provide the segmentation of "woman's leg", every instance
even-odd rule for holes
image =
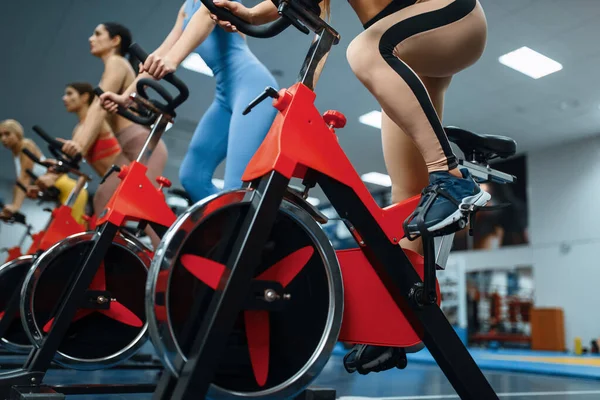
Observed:
[[[278,88],[276,81],[262,64],[249,67],[244,70],[243,80],[237,83],[233,105],[227,152],[227,158],[225,170],[225,189],[240,188],[242,183],[241,178],[249,162],[263,141],[269,130],[277,113],[270,101],[265,101],[257,106],[247,115],[242,115],[242,112],[254,98],[263,91],[266,86],[270,86],[276,89]]]
[[[438,78],[447,78],[475,63],[481,55],[485,47],[487,28],[485,17],[477,0],[429,0],[417,3],[378,20],[355,39],[348,48],[348,60],[355,74],[377,99],[390,119],[408,135],[423,158],[428,171],[430,185],[437,184],[452,196],[459,203],[482,205],[489,199],[489,195],[481,190],[472,179],[463,179],[457,168],[457,159],[453,153],[429,94],[419,76]],[[451,224],[461,215],[457,205],[440,196],[424,218],[428,230],[436,230]],[[418,228],[414,225],[409,227],[412,233]]]
[[[136,160],[146,141],[150,132],[148,128],[141,125],[132,124],[117,134],[117,137],[122,147],[122,151],[125,157],[129,160]],[[140,161],[146,165],[148,169],[146,174],[152,183],[157,187],[156,177],[160,176],[163,172],[167,162],[168,156],[168,152],[164,141],[161,139],[152,152],[149,158],[144,158]]]
[[[425,186],[427,177],[430,185],[437,184],[457,201],[483,206],[489,198],[469,176],[465,180],[457,169],[457,159],[453,153],[440,121],[443,104],[443,95],[452,75],[466,68],[478,60],[484,50],[487,32],[485,16],[477,0],[425,0],[386,16],[371,25],[351,43],[347,51],[348,60],[355,74],[377,99],[385,114],[382,126],[382,134],[386,163],[393,185],[392,190],[397,199],[414,195],[417,188]],[[364,374],[403,366],[404,349],[358,345],[345,357],[344,364],[348,371]],[[443,197],[438,197],[429,212],[424,217],[427,230],[436,230],[454,223],[458,207]],[[409,232],[418,231],[418,227],[409,225]],[[417,149],[421,157],[414,156]],[[426,194],[421,201],[428,199]]]
[[[112,173],[103,183],[98,186],[93,199],[93,207],[95,215],[99,216],[114,193],[121,182],[117,173]],[[131,162],[122,152],[114,159],[116,160],[112,163],[117,166],[127,165]]]
[[[66,174],[62,174],[56,181],[54,185],[59,191],[59,195],[58,199],[61,204],[65,204],[76,185],[77,182]],[[85,213],[85,209],[88,199],[88,194],[87,189],[83,188],[76,199],[71,206],[71,214],[77,223],[84,225],[85,223],[84,217]]]
[[[419,194],[428,183],[428,173],[426,164],[422,156],[412,140],[399,126],[394,123],[386,113],[382,111],[382,139],[385,164],[392,181],[392,203],[399,203]],[[444,95],[452,78],[438,78],[420,77],[428,92],[436,112],[441,121],[443,112]],[[409,249],[423,255],[422,241],[418,239],[411,241],[404,239],[400,243],[401,247]]]
[[[179,176],[182,185],[193,201],[196,202],[217,192],[217,188],[212,184],[212,178],[215,170],[226,156],[231,113],[220,101],[215,100],[204,115],[198,125],[190,143],[188,150],[180,167]]]

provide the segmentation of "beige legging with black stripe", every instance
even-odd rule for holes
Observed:
[[[397,202],[418,194],[428,183],[428,173],[436,171],[450,171],[456,173],[457,160],[442,127],[441,121],[444,97],[452,76],[473,64],[481,57],[485,47],[487,36],[487,21],[478,0],[420,0],[399,10],[393,3],[365,25],[366,30],[356,37],[348,47],[347,56],[350,66],[358,78],[377,99],[383,110],[382,133],[383,149],[386,166],[392,181],[392,201]],[[419,247],[418,242],[406,247]]]

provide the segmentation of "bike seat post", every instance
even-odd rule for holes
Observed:
[[[25,225],[26,227],[26,229],[19,242],[18,247],[21,248],[24,244],[26,239],[30,236],[31,232],[31,226],[29,225]]]
[[[436,263],[440,268],[445,269],[447,264],[448,259],[452,248],[455,232],[447,235],[441,236],[435,238],[435,245]]]
[[[72,170],[71,172],[75,172],[78,176],[75,186],[70,193],[65,203],[65,205],[72,208],[81,191],[91,179],[90,177],[76,170]]]
[[[436,282],[436,257],[434,237],[429,236],[423,237],[424,257],[424,265],[423,286],[421,295],[419,301],[422,307],[433,304],[437,301]]]
[[[324,67],[325,63],[333,45],[335,45],[339,40],[339,35],[335,31],[328,29],[323,29],[316,34],[316,38],[312,43],[299,74],[298,81],[304,84],[310,89],[314,91],[317,82]]]

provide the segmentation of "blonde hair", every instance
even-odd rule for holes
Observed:
[[[6,129],[10,132],[15,134],[20,140],[24,140],[24,130],[21,124],[17,121],[13,119],[8,119],[0,122],[0,127],[4,127]]]

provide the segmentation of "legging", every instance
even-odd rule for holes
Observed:
[[[136,160],[150,132],[149,128],[137,124],[133,124],[115,133],[115,134],[122,148],[123,155],[130,161]],[[163,140],[161,139],[147,160],[143,159],[141,162],[148,166],[147,175],[153,184],[158,187],[158,185],[155,179],[162,174],[166,165],[168,157],[168,152]]]
[[[457,167],[457,161],[429,95],[419,76],[435,78],[448,78],[476,62],[482,54],[485,47],[487,32],[487,24],[482,8],[477,0],[394,0],[390,5],[364,25],[365,31],[355,38],[348,48],[347,55],[351,68],[359,79],[377,99],[386,115],[412,139],[425,161],[428,171],[447,171]]]
[[[66,174],[61,174],[53,185],[59,190],[58,200],[60,204],[65,204],[69,196],[76,185],[76,180],[72,179]],[[71,215],[76,221],[78,223],[83,225],[85,222],[84,218],[86,205],[88,200],[88,194],[87,189],[83,188],[76,199],[71,206]]]
[[[240,187],[242,183],[241,178],[248,163],[264,139],[276,115],[276,110],[268,100],[264,101],[245,116],[241,113],[268,85],[277,88],[275,80],[264,66],[257,63],[248,66],[242,70],[236,80],[230,76],[227,82],[217,82],[217,96],[198,124],[187,152],[181,165],[179,179],[194,203],[219,191],[212,182],[213,175],[218,165],[226,158],[224,178],[224,190]]]

